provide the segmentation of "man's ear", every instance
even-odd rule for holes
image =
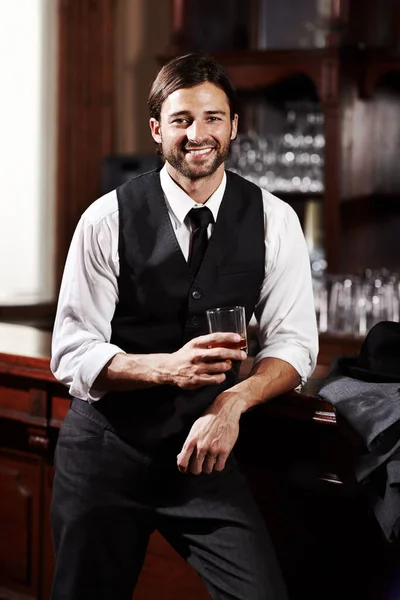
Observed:
[[[152,136],[156,143],[160,144],[161,143],[162,143],[161,133],[161,129],[159,121],[154,118],[150,118],[149,124],[150,126]]]
[[[232,126],[231,135],[230,137],[231,141],[235,140],[237,136],[238,124],[238,114],[235,114],[233,119],[232,122]]]

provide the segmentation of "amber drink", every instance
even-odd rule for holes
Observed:
[[[221,347],[237,350],[242,350],[247,353],[247,341],[245,337],[242,337],[240,341],[235,343],[230,342],[232,343],[216,344],[211,344],[208,348]]]
[[[215,308],[206,311],[209,328],[210,333],[219,332],[229,332],[241,334],[241,341],[221,344],[216,344],[211,347],[223,347],[236,350],[239,349],[247,352],[247,334],[246,327],[245,308],[241,306]]]

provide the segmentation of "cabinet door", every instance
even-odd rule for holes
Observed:
[[[54,569],[55,564],[51,530],[50,517],[51,498],[54,475],[54,469],[53,465],[46,464],[44,472],[44,504],[43,527],[43,552],[42,575],[42,579],[43,583],[42,588],[42,596],[43,600],[47,600],[50,598]]]
[[[157,531],[151,536],[145,561],[134,596],[134,600],[148,600],[152,599],[173,600],[210,600],[209,594],[197,573],[186,563]]]
[[[41,496],[42,462],[40,458],[34,457],[21,453],[0,449],[0,529],[1,533],[0,556],[0,598],[15,598],[15,591],[24,594],[24,598],[39,598],[39,550],[40,546],[39,535],[40,526]]]

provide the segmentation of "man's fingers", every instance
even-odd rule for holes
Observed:
[[[197,337],[192,340],[194,347],[206,348],[210,346],[222,344],[227,343],[236,343],[240,342],[241,338],[240,334],[232,332],[216,332]]]
[[[216,455],[211,453],[205,454],[192,452],[188,461],[180,458],[181,455],[178,456],[178,467],[181,472],[189,472],[194,475],[206,474],[210,474],[213,472],[221,472],[225,467],[227,456],[223,454]]]
[[[206,363],[219,362],[227,360],[241,361],[247,359],[247,354],[241,350],[222,347],[217,347],[213,348],[201,348],[201,350],[198,350],[198,354],[193,357],[195,363],[205,362]]]
[[[187,472],[188,467],[190,459],[194,449],[194,443],[185,443],[181,451],[177,457],[177,465],[180,472]]]
[[[217,456],[211,453],[207,453],[203,450],[196,449],[189,444],[185,449],[185,446],[177,457],[177,463],[179,471],[185,473],[189,472],[194,475],[200,475],[201,473],[210,474],[214,469],[217,460]]]
[[[204,456],[200,455],[202,456],[195,457],[193,453],[190,461],[189,468],[189,472],[194,475],[199,475],[202,473],[204,460]]]
[[[232,361],[228,359],[223,361],[213,362],[207,362],[202,366],[199,365],[199,368],[206,374],[223,373],[230,370],[232,367]]]
[[[185,473],[187,472],[188,462],[189,464],[189,459],[182,455],[182,453],[178,455],[177,460],[177,465],[180,472]]]
[[[226,378],[226,373],[219,373],[221,374],[208,375],[204,374],[193,379],[188,382],[183,383],[179,386],[183,389],[192,390],[208,385],[218,385],[224,382]]]
[[[202,472],[206,474],[209,474],[213,472],[217,460],[217,456],[209,453],[206,456],[203,463],[203,467]]]
[[[177,458],[177,462],[178,468],[180,472],[185,473],[190,472],[191,474],[198,475],[202,472],[203,464],[205,456],[205,453],[193,450],[183,451],[179,454]]]
[[[199,377],[197,381],[194,385],[194,387],[200,387],[206,385],[216,385],[220,384],[224,382],[226,378],[226,374],[224,373],[219,373],[215,374],[204,374]]]
[[[223,454],[219,454],[217,457],[217,458],[214,465],[214,471],[218,471],[219,472],[223,470],[225,466],[227,458],[227,455]]]
[[[222,347],[215,347],[217,348],[202,349],[200,356],[205,362],[209,362],[221,360],[227,360],[227,359],[239,361],[247,359],[247,354],[242,350],[238,349],[234,349]]]

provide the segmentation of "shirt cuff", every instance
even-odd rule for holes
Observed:
[[[102,398],[108,392],[92,389],[92,385],[103,368],[116,354],[121,353],[125,354],[125,352],[117,346],[109,343],[98,343],[90,349],[86,351],[83,357],[78,370],[73,380],[69,391],[71,396],[90,402],[94,402]]]
[[[291,365],[298,373],[301,379],[301,385],[305,384],[315,368],[315,364],[307,350],[301,349],[297,346],[291,348],[287,347],[283,348],[275,348],[273,347],[262,349],[256,356],[253,364],[255,365],[263,359],[266,358],[276,358],[284,361]]]

